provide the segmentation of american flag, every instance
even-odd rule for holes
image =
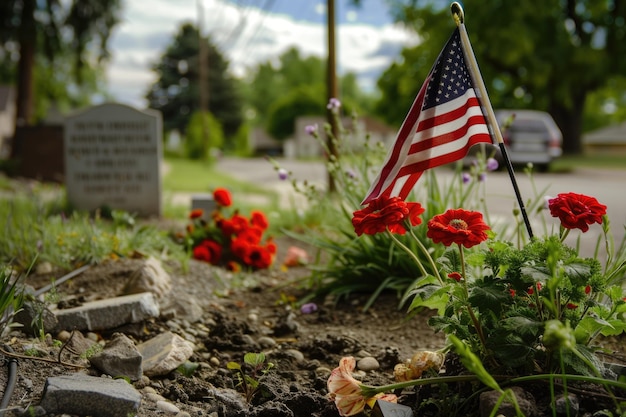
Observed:
[[[492,143],[487,123],[466,63],[460,37],[459,29],[457,28],[443,49],[420,90],[396,137],[394,145],[389,151],[380,173],[372,184],[362,204],[366,204],[381,196],[393,197],[398,196],[405,200],[415,184],[425,170],[462,159],[472,145],[479,143]]]

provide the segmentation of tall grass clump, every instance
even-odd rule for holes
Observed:
[[[311,275],[305,285],[311,292],[311,297],[330,295],[339,299],[354,293],[366,293],[371,295],[364,308],[368,308],[383,291],[395,291],[399,296],[405,293],[422,274],[416,263],[385,234],[356,236],[352,221],[353,212],[358,209],[370,186],[370,180],[376,174],[384,159],[386,146],[381,142],[374,143],[369,134],[360,137],[339,124],[340,128],[338,137],[333,136],[329,125],[324,126],[326,135],[320,135],[317,126],[307,126],[307,132],[322,146],[329,157],[326,162],[326,167],[334,182],[335,191],[329,194],[326,187],[310,183],[305,179],[291,178],[294,190],[308,201],[306,210],[294,209],[292,215],[302,220],[294,227],[283,232],[317,249],[317,261],[310,264]],[[424,218],[440,213],[450,206],[468,205],[469,200],[478,205],[484,201],[476,196],[484,190],[478,181],[463,181],[462,166],[457,166],[454,178],[450,181],[440,182],[432,171],[425,173],[420,182],[421,201],[425,202]],[[427,243],[424,228],[416,231],[420,241],[424,242],[434,257],[441,256],[442,249]],[[401,243],[418,255],[415,240],[407,236],[397,236]],[[335,157],[330,151],[324,136],[330,137],[339,156]],[[475,166],[470,174],[477,179],[482,173],[483,166]],[[281,173],[280,165],[274,161],[275,169]],[[433,274],[432,267],[427,266],[427,272]],[[427,265],[426,259],[422,259],[422,264]],[[282,173],[288,177],[292,173]]]
[[[99,263],[105,259],[123,257],[138,253],[146,255],[167,256],[182,260],[186,258],[184,251],[174,243],[167,233],[159,230],[153,226],[139,225],[131,214],[121,211],[108,212],[109,219],[97,213],[58,211],[58,201],[44,201],[36,196],[27,197],[17,196],[0,204],[0,218],[6,219],[2,230],[3,238],[0,242],[0,264],[12,265],[18,270],[25,270],[36,258],[38,262],[48,262],[53,265],[65,269],[71,269],[81,265]]]

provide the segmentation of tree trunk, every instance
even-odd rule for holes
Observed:
[[[549,109],[550,114],[553,116],[563,135],[563,153],[569,155],[578,155],[583,153],[582,138],[583,112],[587,95],[587,91],[581,90],[573,93],[571,97],[572,101],[572,105],[568,107],[560,103],[553,103]]]
[[[17,82],[16,113],[16,127],[27,126],[32,122],[33,110],[33,83],[34,78],[33,74],[35,61],[36,39],[36,31],[34,18],[35,4],[35,0],[27,0],[23,2],[21,21],[22,22],[19,33],[20,55],[18,67]]]

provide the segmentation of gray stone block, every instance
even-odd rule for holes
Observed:
[[[57,330],[87,330],[92,331],[112,329],[128,323],[137,323],[147,319],[159,316],[159,306],[154,294],[146,292],[144,293],[123,296],[90,302],[78,307],[60,310],[52,310],[58,321]]]
[[[123,380],[116,380],[105,378],[94,377],[82,374],[75,374],[48,378],[45,386],[41,404],[48,414],[67,414],[98,417],[122,417],[137,414],[141,401],[141,395],[133,386]]]

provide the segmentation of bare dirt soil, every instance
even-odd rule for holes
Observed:
[[[363,313],[362,307],[367,299],[367,295],[355,295],[347,300],[313,300],[318,310],[305,314],[300,310],[297,301],[307,294],[296,285],[309,273],[303,266],[285,270],[278,267],[248,275],[237,276],[219,268],[191,260],[186,271],[174,262],[166,262],[165,267],[172,280],[172,292],[167,296],[180,300],[191,299],[203,308],[201,318],[179,334],[183,336],[193,333],[193,327],[208,328],[208,336],[199,337],[194,341],[195,351],[190,361],[201,365],[189,378],[175,371],[169,375],[135,382],[136,389],[143,390],[147,386],[176,406],[184,415],[205,416],[257,415],[337,416],[336,407],[327,399],[326,380],[342,356],[375,357],[380,365],[380,369],[360,373],[364,381],[375,385],[391,383],[394,364],[408,360],[417,349],[441,349],[444,338],[429,329],[424,315],[408,318],[404,309],[399,308],[397,294],[383,294],[373,306]],[[123,259],[115,261],[104,261],[55,288],[63,301],[73,303],[118,296],[129,277],[140,266],[141,260]],[[267,407],[267,393],[254,397],[249,409],[239,410],[237,405],[223,406],[224,400],[216,397],[216,389],[229,389],[239,392],[233,372],[226,368],[229,361],[243,363],[243,356],[249,352],[263,352],[274,366],[261,380],[266,381],[277,405]],[[94,368],[80,370],[34,359],[20,359],[17,387],[9,407],[22,409],[39,403],[46,378],[78,371],[98,375]],[[39,345],[49,359],[56,359],[58,348],[30,335],[14,332],[2,341],[20,355],[34,344]],[[117,329],[138,343],[165,331],[177,331],[166,316],[144,323],[141,329]],[[27,284],[39,289],[69,271],[54,271],[47,274],[28,277]],[[137,416],[146,417],[167,415],[145,396]],[[293,241],[279,241],[278,264]],[[113,331],[99,333],[97,337],[104,343],[110,338]],[[6,366],[0,372],[0,388],[6,385]],[[67,357],[66,361],[85,364],[79,357]]]
[[[379,385],[391,383],[394,365],[409,359],[418,349],[437,350],[445,344],[443,336],[432,331],[427,325],[428,313],[409,317],[404,309],[399,309],[397,294],[385,293],[364,313],[362,307],[369,296],[356,294],[346,300],[314,300],[318,310],[308,313],[301,312],[296,300],[306,295],[295,283],[307,276],[307,269],[299,267],[282,270],[278,267],[244,276],[235,276],[227,271],[191,260],[186,270],[171,261],[164,264],[172,279],[172,289],[168,297],[196,302],[202,309],[201,317],[196,321],[173,327],[171,317],[162,317],[144,323],[138,328],[117,329],[138,343],[165,331],[172,331],[184,337],[195,333],[195,351],[190,361],[200,365],[193,374],[186,376],[177,371],[161,377],[145,378],[133,384],[144,396],[137,416],[143,417],[166,416],[209,416],[214,417],[249,416],[304,416],[335,417],[339,415],[334,405],[327,397],[326,382],[331,371],[343,356],[374,357],[380,365],[378,369],[356,372],[365,384]],[[107,261],[93,267],[58,287],[57,291],[64,300],[90,300],[117,296],[141,261],[132,259]],[[79,370],[54,363],[20,358],[17,388],[10,401],[10,416],[22,415],[16,410],[39,404],[46,378],[76,372],[99,373],[91,368]],[[243,363],[243,355],[250,352],[263,352],[274,367],[261,378],[261,389],[249,402],[245,401],[232,371],[226,368],[229,362]],[[35,343],[43,344],[47,359],[55,359],[59,349],[31,336],[15,332],[0,342],[23,354],[28,345]],[[54,271],[48,274],[30,277],[27,283],[38,289],[49,282],[51,278],[59,278],[68,271]],[[169,414],[155,402],[153,394],[160,396],[180,410]],[[416,404],[416,391],[401,392],[400,401],[412,407]],[[278,264],[293,241],[279,241]],[[0,371],[0,392],[6,384],[6,365]],[[106,342],[111,336],[112,331],[99,333],[97,337]],[[617,340],[611,349],[623,352],[623,345]],[[78,358],[69,356],[66,360],[86,364]],[[206,333],[193,330],[208,329]],[[432,395],[423,390],[422,395]]]

